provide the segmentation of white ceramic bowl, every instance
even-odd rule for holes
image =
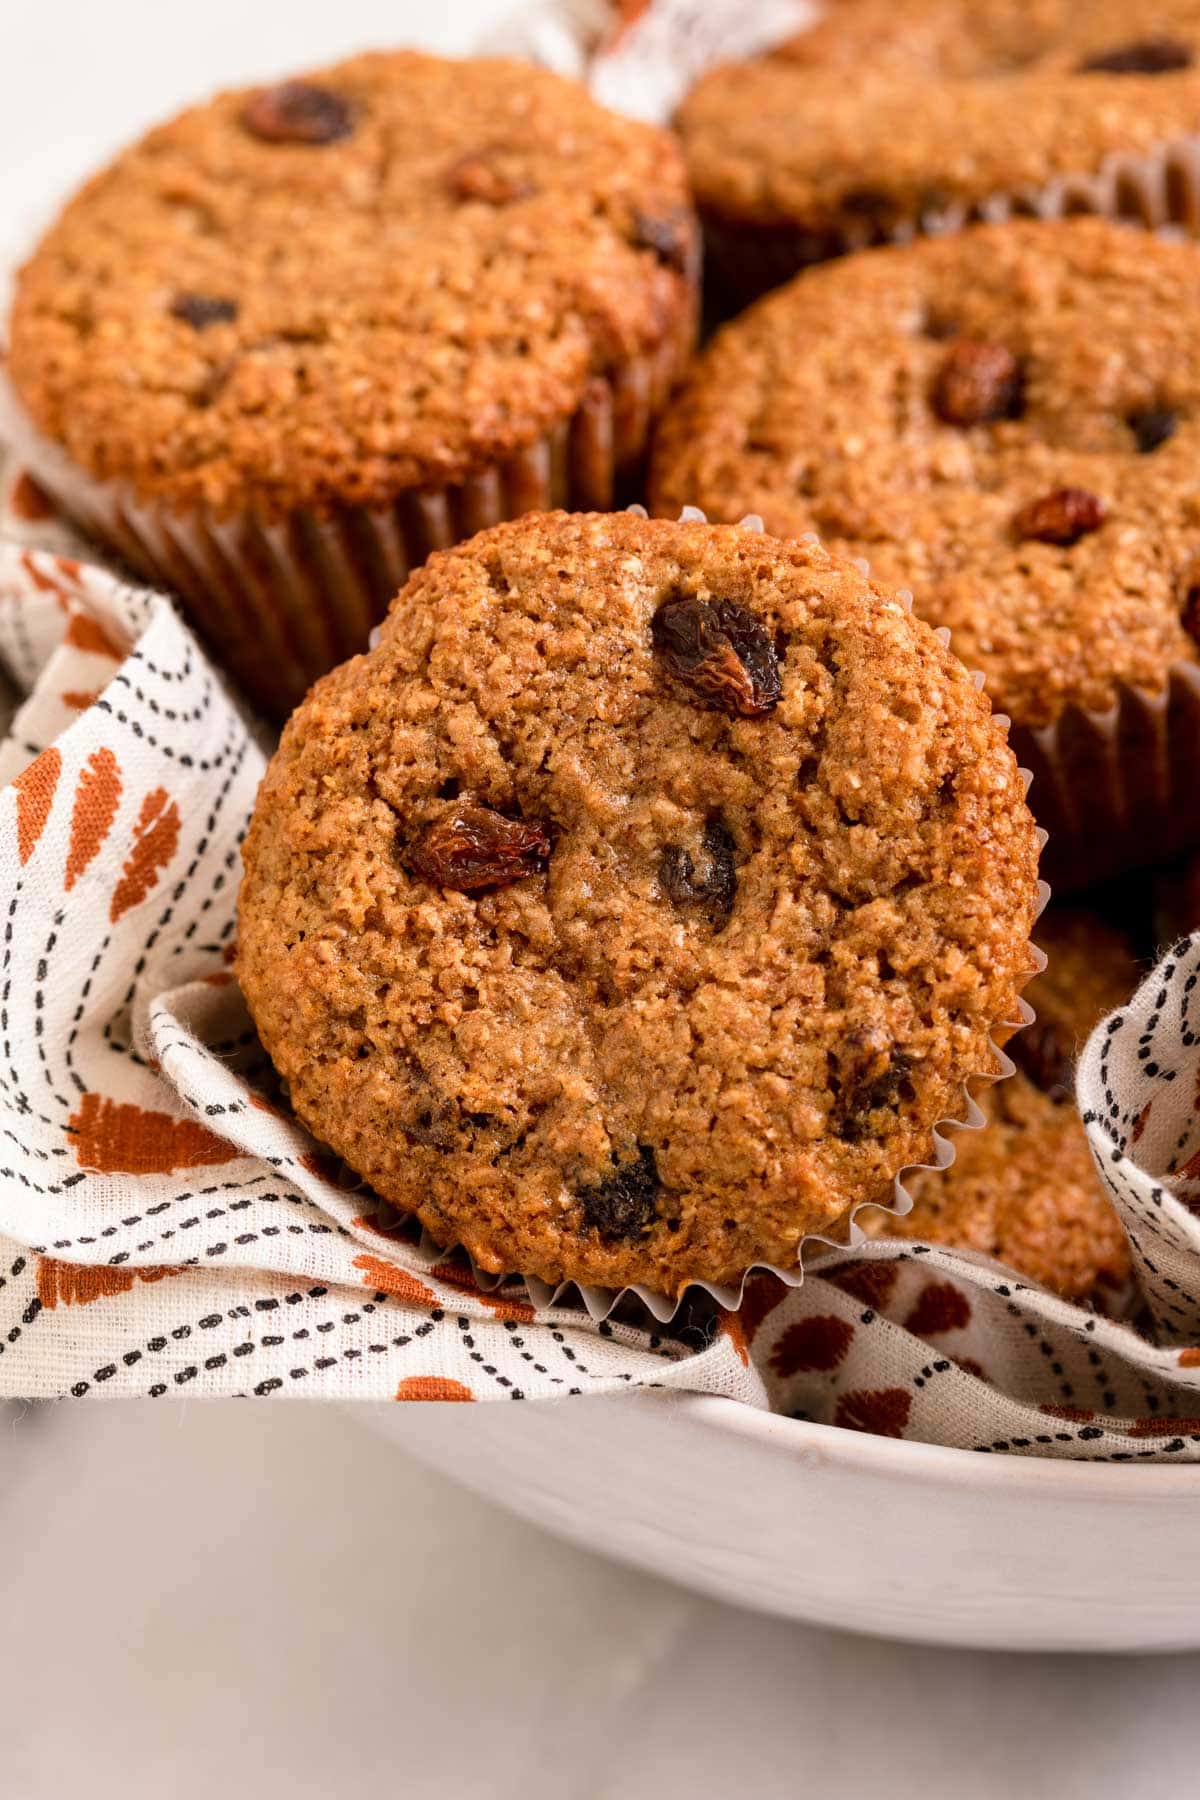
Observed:
[[[355,1410],[417,1458],[563,1537],[720,1598],[797,1619],[927,1643],[998,1649],[1113,1651],[1200,1648],[1200,1469],[1190,1466],[1084,1464],[976,1454],[878,1438],[771,1416],[719,1398],[652,1392],[550,1403],[393,1405]]]

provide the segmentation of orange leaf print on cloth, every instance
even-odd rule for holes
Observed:
[[[903,1437],[911,1409],[912,1402],[910,1394],[902,1388],[849,1392],[839,1400],[833,1422],[843,1428],[881,1436],[899,1438]]]
[[[1135,1438],[1160,1438],[1200,1434],[1200,1417],[1170,1417],[1150,1416],[1136,1419],[1131,1426],[1130,1435]]]
[[[176,852],[180,834],[180,818],[177,806],[162,787],[155,789],[145,797],[134,831],[134,844],[126,860],[112,900],[110,918],[114,925],[125,912],[145,899]]]
[[[918,1336],[931,1336],[965,1328],[971,1320],[971,1307],[966,1297],[957,1286],[950,1282],[930,1282],[924,1287],[905,1322],[906,1329]]]
[[[399,1401],[442,1402],[470,1402],[475,1399],[470,1388],[453,1379],[428,1376],[407,1378],[399,1383],[395,1397]]]
[[[1200,1349],[1194,1348],[1187,1348],[1180,1352],[1177,1359],[1179,1367],[1200,1367]]]
[[[770,1313],[786,1298],[789,1291],[785,1284],[776,1276],[764,1274],[753,1277],[746,1284],[738,1313],[747,1343],[752,1342],[759,1328]]]
[[[844,1291],[876,1311],[880,1311],[887,1305],[899,1276],[899,1266],[894,1262],[874,1261],[864,1263],[843,1265],[827,1272],[827,1278]]]
[[[734,1352],[743,1366],[749,1367],[749,1341],[743,1320],[737,1312],[727,1312],[722,1317],[719,1324],[720,1333],[727,1338]]]
[[[215,1165],[233,1160],[242,1154],[235,1146],[193,1121],[115,1101],[95,1093],[86,1093],[69,1124],[76,1137],[76,1157],[81,1166],[104,1173],[152,1174]]]
[[[61,773],[61,755],[56,747],[51,746],[33,761],[13,782],[17,795],[17,824],[19,860],[23,866],[27,863],[46,826]]]
[[[52,1311],[59,1305],[86,1305],[96,1300],[129,1292],[136,1281],[153,1282],[184,1273],[184,1269],[157,1266],[135,1269],[76,1264],[43,1257],[38,1262],[37,1283],[38,1298],[43,1309]]]
[[[79,564],[67,558],[52,558],[52,565],[56,573],[52,577],[39,563],[39,558],[32,553],[27,552],[21,558],[21,565],[30,582],[38,591],[53,594],[63,611],[68,610],[72,602],[69,594],[60,577],[70,582],[76,581],[79,573]]]
[[[854,1327],[836,1315],[809,1317],[788,1326],[772,1350],[769,1360],[771,1368],[784,1379],[799,1373],[826,1372],[834,1370],[844,1360],[854,1336]]]
[[[374,1256],[364,1254],[355,1258],[353,1266],[362,1271],[364,1285],[417,1306],[433,1308],[439,1304],[434,1292],[414,1276],[395,1265]]]
[[[535,1309],[528,1301],[519,1299],[500,1289],[489,1292],[480,1288],[468,1268],[455,1262],[436,1265],[430,1272],[432,1277],[487,1306],[497,1318],[529,1323],[535,1319]]]
[[[69,892],[99,852],[114,823],[122,789],[119,767],[112,751],[103,748],[92,753],[80,775],[76,790],[64,884]]]
[[[8,496],[8,505],[14,516],[28,523],[35,523],[55,516],[56,510],[51,499],[34,479],[26,471],[21,471],[13,483]]]
[[[76,610],[70,615],[65,638],[66,644],[90,654],[104,655],[115,662],[121,661],[125,653],[121,646],[110,637],[102,626],[89,614]]]
[[[981,1364],[974,1358],[967,1356],[951,1358],[961,1370],[977,1379],[991,1385],[991,1378]]]
[[[61,697],[63,704],[73,711],[83,712],[94,704],[99,695],[100,690],[67,690],[62,693]]]

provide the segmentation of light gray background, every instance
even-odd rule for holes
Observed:
[[[1196,1791],[1200,1657],[1132,1660],[990,1657],[880,1645],[740,1614],[563,1547],[408,1462],[344,1414],[299,1403],[0,1406],[0,1800],[201,1800],[335,1800],[369,1793],[444,1800],[675,1800],[736,1794],[759,1800],[839,1792],[854,1799],[1131,1800]],[[459,50],[510,5],[496,0],[0,0],[0,259],[8,261],[59,194],[126,136],[210,86],[284,71],[374,43],[407,41]]]

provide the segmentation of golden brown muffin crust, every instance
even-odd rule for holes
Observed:
[[[921,616],[950,629],[955,647],[972,668],[983,669],[994,704],[1026,726],[1048,724],[1071,703],[1100,710],[1113,702],[1118,684],[1161,690],[1171,663],[1197,656],[1184,614],[1200,625],[1200,494],[1194,474],[1200,450],[1200,250],[1092,219],[1055,223],[1014,223],[857,255],[806,273],[718,332],[660,429],[651,479],[653,509],[671,514],[686,501],[728,520],[754,510],[780,535],[816,529],[834,551],[866,557],[881,582],[912,589]],[[1067,545],[1033,538],[1024,510],[1065,489],[1099,503],[1099,522]],[[970,377],[995,384],[1006,356],[1016,374],[999,416],[970,422]]]
[[[927,1154],[935,1120],[961,1111],[964,1077],[994,1068],[988,1034],[1015,1016],[1035,902],[1036,837],[1006,738],[958,661],[894,598],[812,544],[784,544],[745,529],[559,513],[504,525],[430,561],[401,592],[376,650],[327,676],[293,717],[263,785],[245,851],[237,974],[299,1116],[390,1201],[419,1215],[439,1242],[462,1241],[484,1267],[677,1292],[689,1279],[734,1280],[757,1259],[792,1264],[802,1234],[838,1218],[854,1200],[888,1195],[895,1171]],[[671,600],[690,608],[729,603],[757,621],[760,682],[739,690],[742,717],[707,701],[665,652],[661,608]],[[479,806],[502,813],[518,879],[490,890],[462,892],[428,878],[432,842],[444,856]],[[771,703],[773,657],[782,695]]]
[[[412,485],[443,485],[533,442],[574,411],[591,376],[688,334],[695,238],[679,153],[668,134],[606,113],[575,85],[528,65],[499,61],[454,62],[399,52],[364,55],[305,79],[330,96],[346,129],[324,142],[274,141],[247,127],[262,90],[227,92],[147,134],[72,199],[19,276],[12,320],[10,375],[36,426],[96,478],[119,478],[172,507],[281,513],[301,505],[382,504]]]
[[[813,28],[769,57],[723,65],[706,75],[683,103],[677,122],[701,209],[744,221],[801,226],[816,233],[850,223],[888,228],[928,213],[1040,187],[1052,177],[1095,172],[1111,152],[1146,152],[1200,129],[1200,2],[1161,0],[1144,19],[1121,0],[874,0],[839,0]],[[1125,72],[1083,64],[1124,62]]]
[[[988,1121],[983,1131],[955,1133],[956,1162],[944,1173],[922,1172],[906,1180],[915,1202],[912,1212],[897,1220],[872,1213],[860,1221],[872,1235],[931,1241],[988,1254],[1068,1299],[1087,1300],[1125,1285],[1131,1272],[1127,1235],[1098,1177],[1073,1098],[1073,1065],[1089,1033],[1102,1017],[1127,1001],[1139,978],[1136,961],[1126,937],[1094,913],[1066,907],[1052,909],[1040,923],[1035,939],[1050,958],[1047,969],[1026,992],[1037,1014],[1036,1023],[1007,1046],[1019,1065],[1016,1075],[988,1090],[980,1101]]]

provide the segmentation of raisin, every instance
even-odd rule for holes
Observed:
[[[618,1165],[596,1185],[579,1191],[578,1200],[586,1225],[608,1238],[627,1239],[642,1235],[654,1219],[660,1187],[654,1152],[650,1146],[640,1145],[636,1161]]]
[[[948,349],[933,384],[932,403],[936,414],[946,423],[967,426],[1018,416],[1022,400],[1022,372],[1017,358],[1003,345],[960,337]]]
[[[649,214],[638,210],[634,211],[632,241],[636,247],[651,250],[662,265],[681,274],[688,274],[692,260],[692,236],[690,216],[686,208],[675,208],[662,215]]]
[[[1194,61],[1194,54],[1190,47],[1168,37],[1156,37],[1131,42],[1083,61],[1076,67],[1079,73],[1140,74],[1156,74],[1176,71],[1190,67]]]
[[[665,846],[661,852],[659,866],[660,883],[670,900],[681,909],[696,908],[715,932],[722,931],[731,916],[737,889],[734,840],[718,818],[706,822],[701,838],[702,864],[698,870],[692,854],[679,846]]]
[[[1137,451],[1141,454],[1150,454],[1175,435],[1178,425],[1178,416],[1174,411],[1164,408],[1152,408],[1136,411],[1128,415],[1127,422],[1135,440]]]
[[[1073,1051],[1054,1022],[1049,1019],[1037,1019],[1013,1038],[1007,1047],[1009,1055],[1029,1081],[1058,1105],[1073,1101],[1075,1089],[1074,1058]]]
[[[328,89],[297,79],[256,91],[246,102],[241,115],[242,126],[252,135],[267,142],[324,145],[340,140],[351,134],[354,121],[349,103],[340,95]]]
[[[200,332],[215,323],[230,322],[237,318],[239,308],[237,302],[231,299],[190,292],[183,292],[175,297],[170,306],[171,315]]]
[[[550,851],[550,841],[542,829],[507,817],[487,807],[470,803],[450,808],[442,817],[424,829],[409,846],[406,859],[411,871],[432,884],[466,893],[507,886],[539,871]]]
[[[767,630],[756,616],[734,601],[703,601],[694,596],[682,596],[665,601],[658,609],[651,624],[654,644],[670,672],[702,701],[715,708],[737,716],[756,717],[771,711],[778,702],[782,691],[778,654]]]
[[[487,153],[480,152],[464,156],[451,165],[445,176],[446,186],[454,197],[463,201],[477,201],[496,206],[506,205],[529,197],[535,190],[529,181],[506,173],[500,169]]]
[[[846,1039],[838,1070],[839,1091],[835,1117],[838,1134],[845,1142],[856,1143],[871,1131],[871,1114],[894,1107],[912,1072],[912,1059],[888,1040],[882,1031],[873,1028],[852,1031]]]
[[[1014,515],[1013,526],[1018,537],[1068,547],[1101,527],[1107,515],[1107,508],[1100,498],[1087,490],[1065,487],[1050,492],[1026,504]]]

